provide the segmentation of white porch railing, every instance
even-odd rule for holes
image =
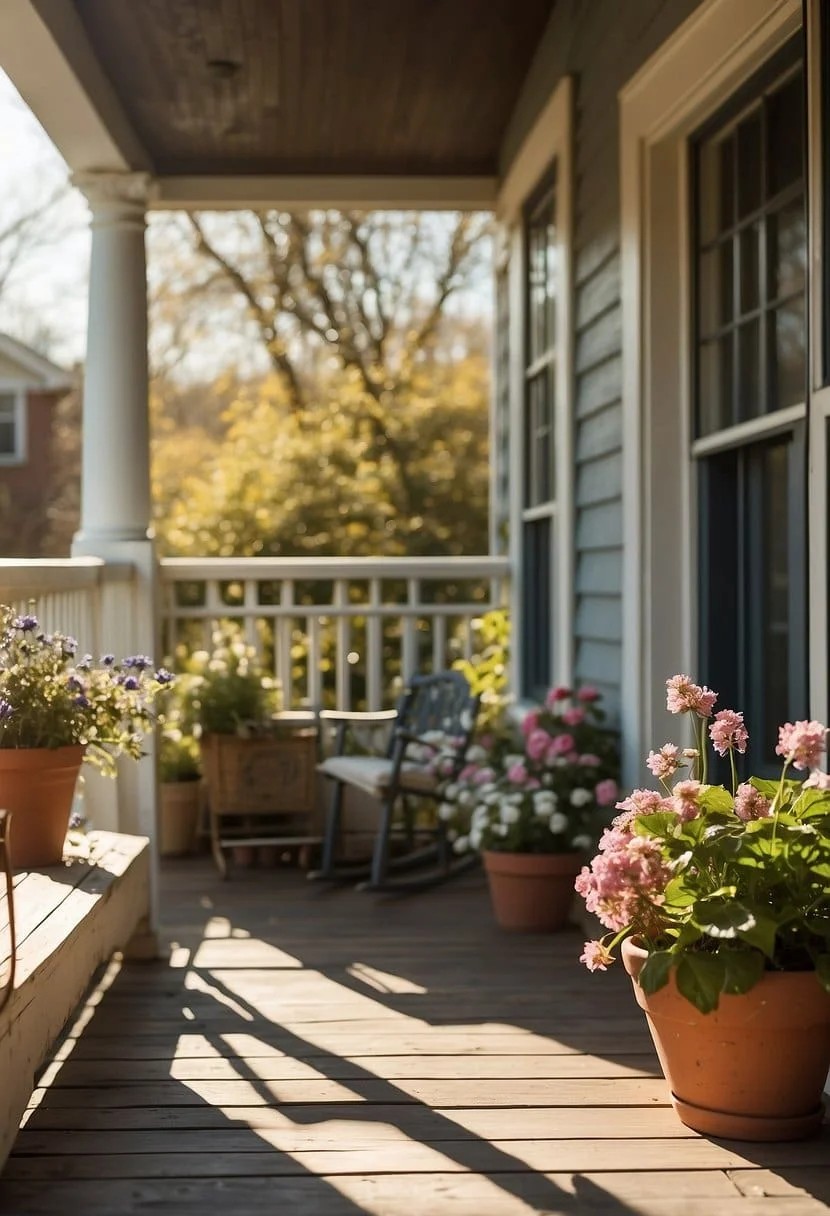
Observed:
[[[316,558],[162,559],[164,653],[172,656],[178,647],[210,650],[212,633],[219,621],[236,622],[273,673],[282,691],[284,709],[332,704],[342,709],[383,707],[395,697],[402,678],[416,671],[445,669],[455,658],[473,654],[476,617],[506,603],[507,559],[491,557],[450,558]]]
[[[72,559],[0,559],[0,603],[10,604],[21,615],[28,612],[33,602],[36,614],[45,631],[58,631],[77,638],[80,650],[98,657],[103,650],[114,648],[113,631],[108,629],[110,616],[120,618],[120,624],[115,631],[116,638],[123,629],[123,598],[116,610],[109,610],[101,590],[119,585],[123,595],[127,595],[133,578],[132,568],[127,564],[106,563],[98,558],[76,558]]]

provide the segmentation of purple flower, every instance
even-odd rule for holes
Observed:
[[[12,624],[13,628],[26,632],[34,632],[38,627],[38,619],[33,615],[25,615],[14,618]]]
[[[74,700],[74,704],[78,707],[84,709],[90,708],[90,700],[83,694],[79,694]]]
[[[122,684],[125,690],[132,691],[138,690],[140,686],[138,679],[133,676],[128,676],[123,679]]]
[[[62,647],[64,655],[69,656],[74,656],[78,648],[78,644],[77,640],[70,636],[62,638]]]
[[[14,708],[9,702],[3,699],[0,699],[0,723],[6,721],[14,715]]]
[[[163,685],[169,685],[174,681],[175,677],[170,671],[164,668],[159,668],[155,674],[155,678],[157,682]]]
[[[81,693],[85,693],[85,687],[81,680],[78,679],[77,676],[70,676],[67,680],[67,688],[71,691]]]
[[[79,670],[87,671],[91,668],[93,661],[91,654],[86,654],[76,665]]]
[[[112,654],[104,654],[100,660],[101,665],[105,667],[112,667],[115,662],[115,656]]]
[[[125,658],[123,664],[126,668],[136,670],[140,672],[152,668],[153,664],[152,659],[144,655],[136,655]]]

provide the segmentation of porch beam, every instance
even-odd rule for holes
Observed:
[[[150,160],[92,48],[72,0],[2,0],[0,7],[0,64],[73,171],[150,169]]]
[[[156,210],[206,210],[267,209],[303,210],[325,208],[361,210],[438,210],[461,211],[491,210],[495,205],[498,183],[496,176],[376,176],[319,175],[181,176],[159,176],[156,191],[149,205]]]

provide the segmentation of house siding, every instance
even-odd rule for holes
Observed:
[[[574,374],[573,397],[575,517],[575,621],[573,645],[575,679],[599,685],[613,720],[618,718],[621,689],[622,639],[622,375],[618,93],[621,87],[699,5],[698,0],[557,0],[505,139],[502,168],[507,166],[559,80],[570,73],[575,82],[574,151]]]

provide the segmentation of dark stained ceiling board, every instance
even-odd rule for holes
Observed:
[[[159,174],[494,174],[505,128],[554,0],[74,0],[87,36]]]

